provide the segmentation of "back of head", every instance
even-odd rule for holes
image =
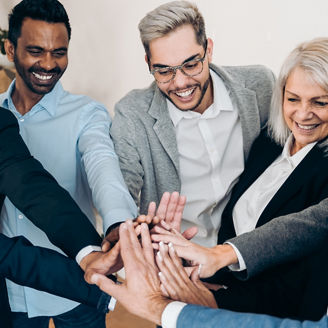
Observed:
[[[283,145],[286,141],[290,132],[283,116],[283,100],[286,83],[289,76],[295,68],[301,68],[307,73],[314,83],[318,84],[319,86],[328,91],[328,38],[315,38],[315,39],[301,43],[294,49],[286,59],[283,64],[273,92],[270,116],[268,123],[270,132],[274,140],[278,143]]]
[[[153,40],[164,36],[181,26],[189,23],[194,29],[198,44],[205,46],[206,42],[206,36],[204,20],[196,5],[186,1],[173,1],[164,4],[149,12],[140,22],[138,26],[141,39],[147,55],[150,59],[149,43]]]
[[[24,19],[27,18],[44,21],[50,23],[64,23],[67,29],[69,40],[71,35],[71,29],[68,16],[66,11],[62,4],[57,0],[23,0],[14,7],[9,15],[9,26],[8,39],[12,42],[15,47],[17,46],[17,40],[21,34],[21,29]]]

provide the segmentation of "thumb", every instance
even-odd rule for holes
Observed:
[[[196,226],[192,226],[194,227],[191,227],[187,229],[182,233],[183,237],[189,240],[193,238],[197,233],[198,232],[198,228]]]
[[[191,273],[191,276],[190,277],[193,282],[197,285],[200,282],[199,277],[199,267],[201,266],[196,266]]]
[[[110,242],[105,239],[104,239],[102,243],[101,248],[102,252],[108,252],[110,249]]]
[[[104,275],[97,273],[92,273],[89,278],[91,283],[97,285],[101,290],[117,299],[119,298],[120,290],[122,286],[121,285],[117,285],[115,282],[108,278]]]

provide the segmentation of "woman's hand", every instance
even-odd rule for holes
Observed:
[[[208,288],[205,287],[203,283],[199,280],[198,271],[198,267],[195,267],[191,274],[191,279],[190,279],[174,249],[172,244],[168,246],[161,242],[159,248],[156,258],[157,265],[160,271],[159,275],[161,283],[162,294],[174,300],[216,308],[217,308],[217,305],[213,295]]]
[[[199,276],[202,278],[206,278],[211,276],[220,269],[230,264],[237,263],[238,259],[232,247],[228,244],[220,245],[210,248],[201,246],[190,241],[184,238],[182,234],[173,229],[169,231],[161,227],[157,226],[153,229],[151,237],[153,242],[153,246],[156,250],[159,248],[158,243],[161,241],[166,244],[172,243],[178,256],[190,262],[192,266],[200,266]]]

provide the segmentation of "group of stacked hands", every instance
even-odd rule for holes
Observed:
[[[328,39],[317,39],[301,44],[288,56],[277,82],[270,70],[260,66],[238,67],[218,67],[212,64],[213,41],[206,37],[203,19],[196,6],[186,1],[175,1],[160,6],[145,16],[139,27],[149,69],[155,80],[149,88],[132,91],[117,104],[112,127],[106,108],[87,97],[74,95],[64,91],[59,81],[67,66],[67,51],[71,30],[65,8],[56,0],[22,0],[9,15],[9,37],[5,45],[8,58],[15,63],[17,75],[6,93],[0,95],[0,203],[1,207],[0,302],[1,327],[46,327],[51,316],[57,328],[73,323],[78,327],[105,327],[105,312],[114,308],[116,298],[130,311],[165,327],[327,327],[328,283],[327,243],[328,209],[327,137],[328,133]],[[105,235],[103,241],[93,226],[93,203],[103,219]],[[118,284],[112,274],[125,267],[126,281]],[[168,30],[164,22],[172,23]]]

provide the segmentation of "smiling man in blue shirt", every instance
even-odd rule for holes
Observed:
[[[14,63],[18,74],[6,93],[0,95],[0,105],[13,113],[18,120],[21,134],[30,151],[70,194],[90,220],[94,223],[93,203],[104,220],[104,231],[117,222],[136,216],[137,209],[126,187],[119,168],[119,163],[109,136],[110,120],[106,107],[85,96],[71,94],[64,90],[59,80],[65,71],[68,63],[67,53],[71,31],[67,14],[63,6],[56,0],[23,0],[13,10],[9,17],[9,36],[5,46],[8,59]],[[50,316],[57,316],[63,321],[63,328],[77,320],[75,327],[102,327],[92,316],[94,310],[83,308],[77,303],[15,284],[7,280],[8,292],[12,311],[16,313],[14,325],[28,327],[46,327]],[[60,252],[58,248],[51,244],[45,233],[32,224],[7,198],[1,213],[1,231],[10,237],[23,235],[35,245],[50,248]],[[75,232],[79,234],[79,226]],[[59,322],[56,327],[61,327]],[[40,317],[45,319],[40,321]],[[93,322],[89,322],[91,317]]]

